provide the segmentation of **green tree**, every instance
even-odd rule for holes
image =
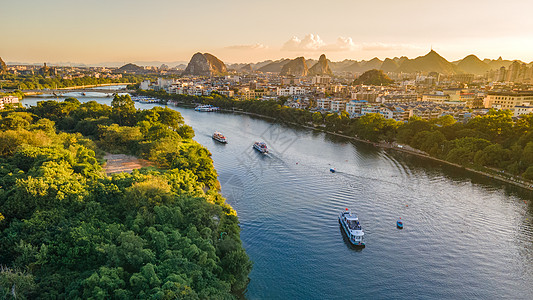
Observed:
[[[133,126],[136,121],[136,111],[133,100],[131,98],[128,94],[124,95],[120,95],[116,94],[111,103],[112,109],[112,119],[118,124],[122,126]]]

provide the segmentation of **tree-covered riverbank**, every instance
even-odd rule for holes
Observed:
[[[153,78],[146,75],[139,75],[125,74],[120,78],[98,78],[91,76],[87,76],[69,79],[63,78],[59,76],[43,76],[38,74],[34,75],[21,75],[7,74],[2,76],[1,88],[14,91],[18,90],[47,89],[66,88],[76,86],[81,86],[116,83],[118,84],[123,83],[138,83],[147,78]]]
[[[239,101],[216,94],[201,97],[195,96],[167,94],[163,91],[139,91],[140,94],[157,97],[163,100],[188,105],[198,103],[211,104],[225,109],[249,112],[274,118],[280,121],[312,127],[376,143],[383,142],[389,143],[394,142],[407,145],[424,152],[437,159],[466,167],[513,181],[533,180],[533,115],[526,115],[517,120],[513,120],[511,111],[501,111],[491,110],[487,115],[475,117],[464,123],[457,122],[450,116],[445,116],[429,121],[414,117],[405,123],[383,118],[382,114],[368,114],[360,118],[350,119],[348,113],[326,113],[316,112],[284,106],[284,100],[259,101],[255,100]],[[522,185],[528,186],[532,184],[524,181]]]
[[[3,111],[0,120],[0,247],[0,296],[34,299],[114,299],[151,298],[164,299],[231,298],[233,292],[243,289],[247,284],[251,263],[241,244],[236,213],[218,192],[218,182],[209,151],[192,140],[194,133],[177,111],[158,107],[148,110],[136,110],[129,96],[116,96],[111,107],[93,101],[82,104],[72,97],[63,102],[45,101],[27,110]],[[100,161],[104,152],[132,154],[151,160],[157,167],[109,176],[104,175]]]

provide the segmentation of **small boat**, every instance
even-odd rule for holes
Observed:
[[[330,168],[330,172],[333,173],[337,172],[336,171],[336,169],[334,168]]]
[[[260,152],[264,154],[264,153],[268,153],[268,150],[266,144],[263,142],[255,142],[253,146],[253,148]]]
[[[196,111],[205,112],[210,112],[217,111],[220,109],[217,107],[215,107],[211,105],[200,105],[196,107],[195,108]]]
[[[215,140],[222,143],[227,143],[227,138],[221,133],[217,131],[216,133],[215,131],[212,137]]]
[[[399,229],[403,229],[403,220],[402,222],[401,217],[398,221],[397,219],[396,225],[397,223],[397,228]]]
[[[360,247],[365,247],[365,243],[363,241],[364,232],[359,222],[358,218],[354,213],[353,215],[347,207],[344,211],[340,212],[339,217],[339,222],[344,231],[348,238],[348,239],[353,246]]]

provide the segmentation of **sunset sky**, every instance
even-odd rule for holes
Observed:
[[[2,32],[0,39],[0,56],[6,62],[71,62],[86,63],[148,61],[188,61],[195,52],[210,52],[226,62],[253,62],[267,59],[292,58],[299,56],[316,59],[324,52],[330,60],[383,58],[406,55],[410,58],[426,54],[432,48],[449,60],[456,60],[473,53],[481,58],[519,59],[526,62],[533,61],[533,1],[452,0],[444,1],[419,0],[333,1],[300,1],[214,0],[192,1],[164,0],[143,1],[131,0],[95,0],[91,1],[65,0],[32,1],[26,0],[1,0],[0,17]]]

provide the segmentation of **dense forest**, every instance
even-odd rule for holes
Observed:
[[[409,145],[414,148],[425,152],[433,157],[487,172],[497,172],[501,176],[520,176],[524,179],[533,180],[533,114],[523,116],[518,119],[513,119],[511,110],[491,110],[485,115],[472,118],[465,122],[458,122],[451,116],[444,116],[431,120],[424,120],[414,116],[407,122],[398,122],[392,119],[386,119],[380,114],[368,114],[358,118],[350,118],[347,112],[337,113],[313,112],[308,110],[292,108],[284,106],[285,99],[264,101],[253,100],[239,101],[214,93],[208,97],[168,94],[163,91],[138,91],[142,94],[160,98],[165,101],[172,100],[182,104],[191,104],[200,103],[211,104],[225,109],[249,112],[275,118],[280,121],[307,126],[311,126],[331,132],[339,133],[374,142],[396,142]]]
[[[136,110],[130,96],[115,96],[110,107],[93,101],[81,104],[77,99],[69,98],[62,102],[45,101],[32,108],[1,111],[0,120],[0,299],[231,299],[247,285],[251,263],[242,246],[236,213],[219,194],[217,176],[208,150],[192,140],[194,132],[177,111],[160,107],[147,110]],[[151,160],[156,166],[108,176],[103,172],[102,157],[105,152],[131,154]]]

